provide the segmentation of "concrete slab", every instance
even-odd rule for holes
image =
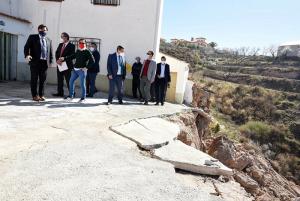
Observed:
[[[175,168],[201,174],[208,175],[220,175],[231,176],[233,173],[232,169],[228,168],[220,162],[207,154],[185,144],[180,141],[176,140],[177,141],[170,142],[168,145],[155,150],[154,151],[154,156],[161,160],[169,162],[173,164]]]
[[[83,104],[76,103],[77,99],[71,103],[67,103],[60,98],[51,98],[51,93],[56,92],[56,86],[47,85],[46,90],[47,101],[42,103],[31,102],[29,83],[17,82],[0,83],[0,197],[0,201],[39,201],[43,200],[54,201],[113,201],[117,200],[124,201],[180,201],[184,200],[195,201],[218,201],[222,199],[212,195],[200,188],[178,181],[172,164],[141,155],[135,144],[109,130],[109,126],[123,123],[135,119],[181,112],[184,106],[166,103],[164,107],[158,107],[153,105],[145,106],[137,100],[125,99],[124,105],[115,104],[108,106],[104,104],[107,100],[107,94],[97,93],[94,99],[89,99]],[[79,95],[80,90],[76,89]]]
[[[133,141],[140,147],[146,150],[150,150],[155,149],[168,144],[172,140],[176,139],[180,131],[179,126],[175,124],[161,118],[155,117],[151,117],[153,118],[141,119],[133,120],[125,124],[110,127],[110,129],[120,135]]]

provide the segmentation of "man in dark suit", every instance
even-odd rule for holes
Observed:
[[[58,67],[57,70],[57,80],[58,84],[57,89],[57,93],[52,95],[55,96],[60,97],[64,97],[64,79],[66,80],[66,84],[68,89],[69,89],[69,83],[73,66],[73,62],[71,61],[67,61],[66,63],[68,67],[68,69],[61,72]],[[75,52],[75,45],[69,42],[69,36],[67,33],[63,32],[61,35],[62,43],[60,43],[55,53],[55,56],[57,63],[60,63],[59,58],[69,56],[74,54]]]
[[[109,94],[108,101],[107,105],[112,104],[113,98],[114,96],[115,86],[117,87],[119,104],[123,104],[123,90],[124,81],[126,77],[126,62],[125,58],[124,49],[122,46],[118,46],[117,49],[116,53],[108,55],[107,68],[107,70],[108,74],[107,74],[109,81]]]
[[[166,63],[166,59],[163,55],[163,57],[161,57],[161,63],[158,63],[157,66],[156,76],[155,80],[156,96],[156,104],[154,105],[159,105],[159,101],[161,104],[162,105],[164,105],[165,98],[167,89],[167,87],[171,81],[170,70],[170,66]]]
[[[133,77],[132,82],[132,93],[134,98],[138,98],[137,94],[137,90],[139,93],[140,99],[142,99],[142,94],[140,88],[140,77],[141,71],[143,64],[141,63],[141,59],[140,57],[136,57],[136,61],[133,65],[132,67],[132,71],[131,73]]]
[[[24,55],[30,66],[31,74],[31,91],[32,97],[34,101],[45,101],[44,92],[44,87],[47,75],[47,71],[48,67],[53,60],[51,40],[46,36],[48,30],[47,26],[42,24],[38,26],[38,30],[39,34],[34,34],[30,35],[24,47]],[[39,79],[39,89],[37,93],[37,83]]]
[[[94,57],[95,61],[88,70],[87,75],[87,85],[86,83],[87,89],[87,93],[88,93],[87,97],[93,97],[93,96],[96,91],[95,83],[96,81],[97,74],[99,73],[100,69],[99,63],[100,61],[100,54],[98,50],[97,51],[97,47],[96,43],[91,43],[90,48],[89,48],[92,53],[93,57]]]

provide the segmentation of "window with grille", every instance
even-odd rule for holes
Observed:
[[[78,47],[79,39],[83,38],[84,40],[85,38],[87,48],[92,44],[90,43],[95,43],[97,47],[97,50],[100,52],[101,39],[96,38],[92,38],[78,37],[71,37],[71,35],[69,41],[73,44],[74,44],[77,50]]]
[[[120,4],[120,0],[91,0],[91,3],[95,5],[100,5],[115,6],[119,6]]]

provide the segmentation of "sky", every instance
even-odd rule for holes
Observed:
[[[236,48],[244,46],[249,47],[257,47],[261,48],[273,45],[279,45],[286,42],[295,41],[300,41],[300,0],[184,0],[164,0],[164,5],[162,29],[162,38],[169,39],[174,38],[191,39],[191,37],[205,37],[209,42],[213,41],[217,43],[219,48]]]

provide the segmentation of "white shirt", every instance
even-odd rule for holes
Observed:
[[[39,35],[41,48],[41,52],[40,59],[43,60],[47,60],[48,53],[47,50],[47,42],[44,36],[43,38],[41,35]],[[46,54],[44,58],[42,55],[43,41],[44,41],[45,46],[46,50]]]
[[[160,78],[164,78],[165,76],[165,65],[167,64],[162,64],[161,62],[161,67]]]
[[[117,53],[116,52],[117,58],[118,68],[117,75],[122,75],[122,70],[121,61],[119,61],[119,57],[120,55]],[[124,66],[125,64],[125,57],[121,56],[122,57],[123,63]]]

